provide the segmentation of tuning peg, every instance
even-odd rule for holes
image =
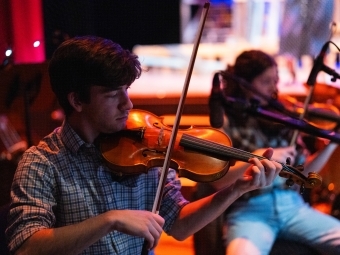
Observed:
[[[305,171],[304,170],[304,166],[302,165],[297,165],[295,168],[301,172]]]
[[[300,187],[300,194],[303,194],[305,190],[305,186],[303,183]]]
[[[292,187],[294,184],[294,180],[291,178],[290,178],[286,180],[286,184],[288,187]]]

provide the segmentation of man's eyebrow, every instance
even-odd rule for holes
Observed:
[[[118,90],[122,87],[110,87],[104,86],[102,90],[104,92],[109,92]]]

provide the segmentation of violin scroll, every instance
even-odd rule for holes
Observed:
[[[322,181],[322,177],[318,174],[314,172],[312,172],[308,173],[308,177],[307,177],[301,173],[301,165],[299,168],[295,168],[291,166],[283,164],[282,163],[283,168],[279,175],[280,176],[284,178],[287,178],[286,183],[287,186],[290,187],[296,184],[300,186],[300,194],[304,193],[304,189],[307,188],[313,188],[318,187],[321,185]]]

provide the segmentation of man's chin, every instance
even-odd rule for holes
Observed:
[[[126,122],[122,123],[121,123],[117,125],[116,126],[116,127],[111,130],[111,133],[119,132],[120,131],[126,129]]]

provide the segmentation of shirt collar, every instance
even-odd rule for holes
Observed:
[[[61,137],[62,140],[66,147],[74,153],[76,153],[79,151],[80,147],[86,144],[79,136],[70,125],[65,119],[62,125],[60,133]]]

